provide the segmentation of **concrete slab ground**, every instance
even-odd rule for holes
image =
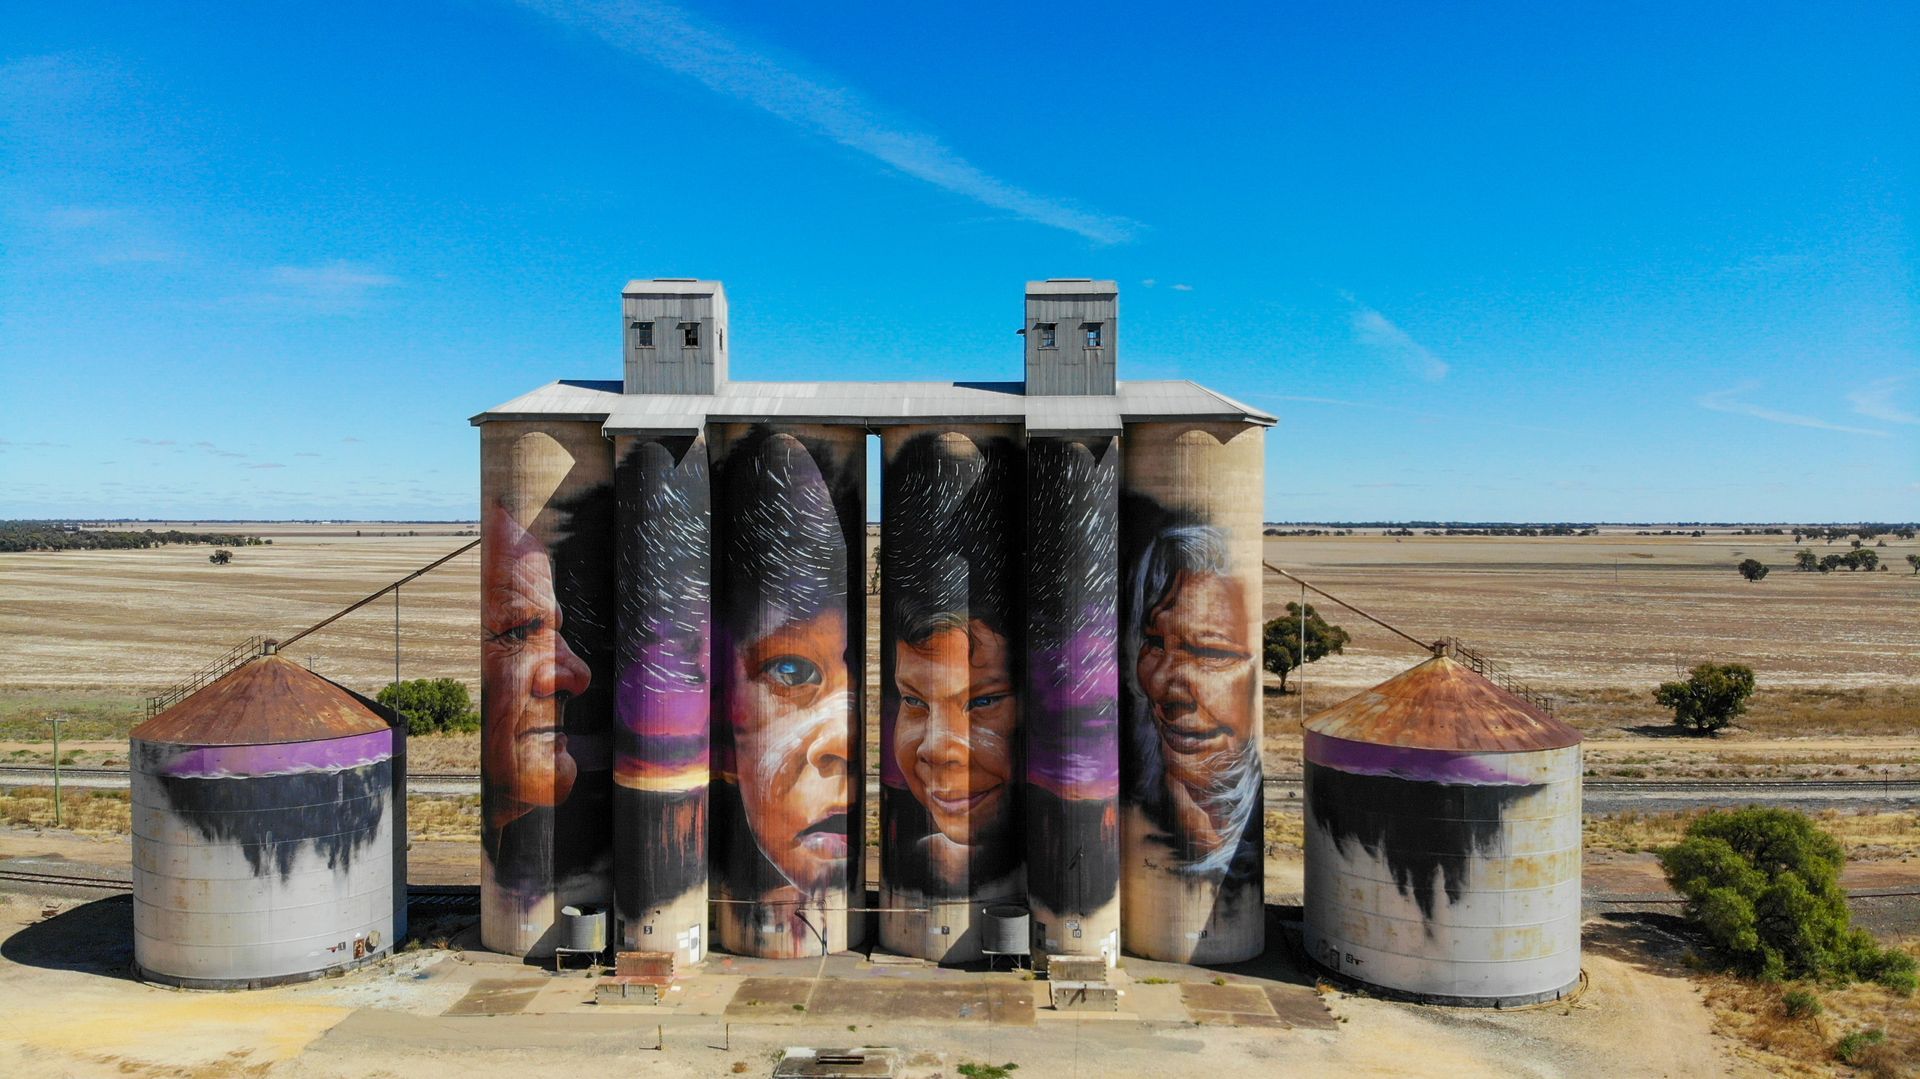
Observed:
[[[1103,1014],[1056,1012],[1046,1005],[1045,983],[1025,973],[964,971],[852,954],[796,963],[717,957],[675,984],[661,1005],[612,1007],[593,1004],[595,979],[578,970],[560,973],[465,947],[472,935],[450,932],[450,948],[420,948],[336,978],[245,993],[186,992],[145,985],[131,978],[131,903],[125,898],[63,902],[53,917],[42,917],[43,899],[0,897],[0,1075],[153,1076],[200,1079],[344,1077],[525,1076],[616,1070],[654,1076],[769,1075],[786,1046],[881,1045],[901,1049],[906,1079],[954,1076],[962,1063],[1020,1064],[1022,1075],[1180,1077],[1332,1071],[1350,1075],[1459,1073],[1540,1076],[1591,1074],[1597,1044],[1608,1045],[1611,1074],[1727,1074],[1730,1066],[1689,983],[1676,975],[1594,954],[1594,990],[1564,1009],[1492,1015],[1415,1007],[1318,992],[1284,954],[1221,971],[1129,959],[1114,975],[1122,1010]]]

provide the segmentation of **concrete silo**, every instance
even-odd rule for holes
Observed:
[[[601,906],[609,902],[615,623],[615,517],[612,449],[598,422],[489,420],[481,424],[481,744],[482,832],[481,935],[487,948],[507,954],[545,956],[561,943],[560,909],[568,905]]]
[[[850,912],[864,894],[862,744],[864,680],[865,432],[853,426],[715,424],[712,431],[713,493],[713,775],[709,842],[716,945],[741,955],[788,959],[846,950],[864,941],[864,919]]]
[[[1119,441],[1111,436],[1035,436],[1027,445],[1026,694],[1025,698],[1027,883],[1037,964],[1050,955],[1100,955],[1111,965],[1120,953],[1119,845],[1118,510]]]
[[[711,682],[710,677],[710,488],[706,441],[699,435],[617,438],[618,591],[613,810],[614,889],[624,948],[674,952],[679,965],[698,963],[705,957],[708,914],[708,804]]]
[[[131,732],[135,961],[143,978],[191,988],[248,988],[310,978],[387,953],[405,927],[395,921],[405,895],[403,792],[391,715],[379,706],[281,656],[256,658],[139,725]]]
[[[1576,987],[1580,975],[1581,739],[1576,730],[1443,654],[1307,720],[1305,738],[1305,948],[1310,958],[1343,976],[1422,1001],[1477,1006],[1508,1006],[1555,999]]]
[[[1122,747],[1122,942],[1126,951],[1151,959],[1202,964],[1238,962],[1259,955],[1264,947],[1261,693],[1259,671],[1262,582],[1260,558],[1264,428],[1255,422],[1128,423],[1124,435],[1120,515]]]
[[[880,942],[893,952],[938,961],[965,962],[982,956],[986,905],[1025,898],[1020,759],[1024,622],[1020,620],[1025,474],[1019,428],[996,424],[887,427],[883,434],[881,581]]]

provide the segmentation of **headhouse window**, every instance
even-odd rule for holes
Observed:
[[[1094,349],[1103,347],[1103,324],[1098,322],[1088,322],[1082,324],[1086,348]]]
[[[700,343],[700,324],[696,322],[681,322],[679,328],[683,337],[683,345],[687,348],[698,348]]]
[[[631,324],[633,343],[634,348],[649,348],[654,347],[654,323],[650,320],[635,320]]]
[[[1037,325],[1038,339],[1038,347],[1044,349],[1052,349],[1057,347],[1057,324],[1051,323],[1041,323]]]

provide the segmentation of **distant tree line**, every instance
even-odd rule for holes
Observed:
[[[214,545],[225,547],[271,544],[271,539],[232,533],[197,533],[174,530],[112,531],[88,529],[67,522],[53,521],[0,521],[0,552],[19,552],[45,550],[110,549],[143,549],[175,544]]]

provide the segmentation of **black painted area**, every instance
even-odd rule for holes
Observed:
[[[381,819],[388,809],[392,788],[392,763],[389,759],[350,770],[245,778],[156,777],[172,809],[209,841],[238,843],[256,877],[276,871],[283,881],[289,877],[301,847],[310,845],[336,871],[347,872],[360,847],[373,843]],[[390,846],[374,853],[391,857]]]
[[[638,920],[648,909],[671,902],[695,888],[704,889],[707,879],[708,790],[705,786],[688,791],[663,792],[638,790],[616,785],[613,790],[614,829],[621,838],[622,857],[614,859],[614,887],[618,911],[629,921]]]
[[[1425,918],[1432,919],[1437,901],[1436,878],[1449,903],[1459,899],[1470,879],[1471,860],[1495,848],[1508,807],[1542,789],[1540,785],[1469,785],[1411,781],[1397,778],[1357,775],[1309,762],[1305,767],[1305,796],[1310,817],[1345,856],[1353,844],[1385,862],[1400,893],[1415,899]]]
[[[1117,891],[1120,861],[1118,800],[1065,800],[1035,785],[1026,787],[1026,819],[1028,827],[1028,851],[1047,853],[1031,857],[1027,867],[1028,892],[1048,909],[1061,914],[1089,914],[1110,902]]]

